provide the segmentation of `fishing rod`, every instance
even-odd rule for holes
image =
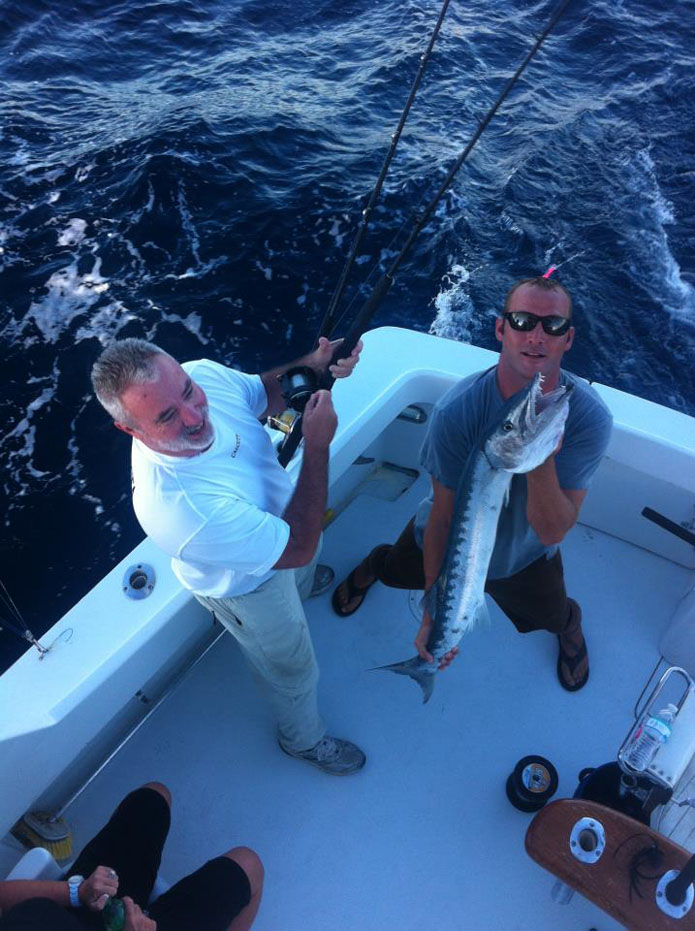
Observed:
[[[376,183],[366,206],[362,212],[362,217],[341,275],[328,307],[317,336],[316,345],[321,336],[328,336],[336,326],[336,311],[344,292],[348,277],[356,258],[358,250],[368,226],[372,211],[380,193],[417,91],[451,0],[445,0],[425,51],[421,56],[419,67],[396,129],[391,138],[391,143]]]
[[[357,315],[345,338],[334,351],[330,364],[334,363],[338,357],[345,358],[350,355],[391,286],[396,272],[410,250],[420,232],[427,223],[450,184],[496,113],[569,5],[572,0],[563,0],[546,27],[486,114],[463,151],[456,160],[439,188],[416,222],[402,249],[378,281]],[[289,463],[301,440],[301,423],[302,409],[279,448],[278,461],[284,467]],[[327,369],[320,386],[330,390],[335,380]]]

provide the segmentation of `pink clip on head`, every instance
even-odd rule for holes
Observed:
[[[546,279],[550,278],[554,271],[556,270],[557,266],[555,265],[551,265],[548,269],[543,275],[542,277]]]

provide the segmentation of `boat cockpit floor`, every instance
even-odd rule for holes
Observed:
[[[556,680],[557,641],[546,632],[521,636],[490,602],[490,625],[476,630],[462,642],[460,658],[437,680],[432,700],[425,706],[413,681],[370,669],[411,656],[417,624],[408,593],[375,586],[356,615],[344,620],[331,613],[330,592],[306,604],[321,672],[320,702],[330,732],[362,745],[369,759],[362,773],[345,779],[330,777],[282,754],[276,746],[273,722],[259,699],[232,637],[225,637],[67,813],[82,844],[128,790],[152,778],[164,781],[173,791],[173,824],[160,873],[171,883],[210,857],[240,843],[255,848],[265,863],[267,885],[256,926],[261,931],[323,931],[327,929],[460,931],[618,928],[615,922],[577,894],[566,907],[550,900],[553,878],[525,855],[523,837],[532,816],[515,810],[505,796],[505,782],[518,759],[533,752],[551,759],[561,776],[557,797],[572,796],[580,769],[612,760],[630,725],[634,705],[658,658],[658,639],[688,581],[688,571],[625,542],[579,524],[562,546],[569,591],[582,604],[592,672],[586,689],[571,695]],[[327,529],[321,561],[333,566],[340,580],[374,544],[395,540],[427,486],[422,477],[394,503],[359,494]]]

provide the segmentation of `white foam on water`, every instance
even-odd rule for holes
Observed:
[[[152,241],[153,240],[148,240],[142,244],[142,248],[147,247],[162,252],[166,256],[168,261],[172,261],[172,256],[168,251],[158,244]]]
[[[201,315],[193,311],[184,317],[174,313],[166,313],[159,308],[160,322],[165,322],[181,324],[190,332],[197,337],[202,344],[208,344],[210,341],[208,337],[204,336],[202,331],[203,321]]]
[[[105,345],[115,339],[122,328],[129,322],[137,319],[137,315],[124,306],[120,301],[111,301],[90,314],[87,322],[79,326],[75,333],[74,339],[76,343],[86,339],[97,338],[101,344]]]
[[[65,246],[76,245],[83,241],[85,237],[85,231],[87,226],[87,222],[80,218],[73,218],[69,220],[68,225],[65,230],[58,235],[58,244]]]
[[[96,256],[92,270],[82,275],[78,273],[77,261],[51,275],[45,286],[48,292],[47,296],[38,302],[32,302],[24,320],[19,325],[19,330],[24,330],[29,321],[33,320],[45,339],[54,343],[75,318],[86,312],[101,299],[102,294],[109,289],[109,282],[100,275],[101,259]]]
[[[80,183],[86,180],[91,172],[97,165],[93,162],[87,164],[82,166],[78,166],[75,172],[75,180]]]
[[[77,497],[93,505],[95,517],[100,517],[105,511],[102,499],[86,491],[87,482],[83,475],[83,468],[81,463],[79,447],[77,441],[77,427],[78,421],[86,409],[93,401],[92,393],[87,393],[82,396],[81,401],[70,424],[70,433],[67,445],[70,455],[70,459],[63,471],[71,476],[72,482],[67,492],[72,496]]]
[[[307,295],[309,290],[309,286],[306,281],[302,283],[302,294],[297,297],[296,302],[298,305],[302,306],[306,303]]]
[[[12,485],[12,493],[7,495],[9,501],[15,496],[23,496],[31,490],[32,485],[25,480],[27,476],[37,479],[51,479],[51,474],[38,469],[33,464],[37,428],[34,418],[39,411],[54,399],[56,391],[57,375],[54,371],[52,384],[44,388],[27,406],[24,417],[7,433],[2,438],[2,448],[6,462],[3,470],[5,474],[5,488],[8,492],[8,478]],[[37,382],[33,378],[29,383]]]
[[[227,263],[228,259],[224,256],[219,256],[199,265],[197,268],[189,267],[185,272],[178,274],[170,273],[164,276],[165,279],[184,280],[183,279],[204,277],[208,272],[212,271],[218,267]]]
[[[9,223],[0,227],[0,256],[2,256],[2,267],[6,268],[18,263],[28,264],[27,259],[19,255],[16,248],[20,241],[25,238],[25,232],[17,228],[14,224]]]
[[[197,265],[202,265],[199,252],[200,244],[199,236],[193,220],[192,215],[187,203],[183,183],[179,181],[177,198],[181,219],[183,229],[188,235],[191,251]]]
[[[259,260],[256,260],[255,267],[257,268],[263,273],[266,280],[271,281],[273,273],[271,266],[263,266]]]
[[[657,172],[649,150],[645,149],[638,152],[630,167],[629,185],[641,208],[639,222],[631,222],[627,235],[629,269],[636,282],[643,287],[658,304],[673,317],[695,320],[695,288],[682,278],[680,267],[671,251],[666,226],[675,222],[674,208],[664,196],[659,186]]]
[[[477,315],[467,291],[466,286],[470,279],[470,272],[461,263],[453,263],[443,278],[439,292],[433,301],[436,313],[428,332],[438,336],[463,342],[475,342],[476,337],[481,331],[481,316]]]
[[[155,194],[153,185],[151,179],[148,179],[148,195],[145,204],[138,209],[130,211],[128,215],[129,224],[131,228],[135,227],[140,221],[145,213],[151,213],[154,207],[155,201]],[[150,241],[147,245],[162,249],[161,247]]]
[[[500,224],[506,229],[516,235],[523,236],[523,230],[516,220],[511,215],[506,209],[503,209],[499,217]]]
[[[123,236],[122,241],[125,246],[128,253],[132,256],[135,261],[136,268],[136,272],[140,277],[141,281],[146,281],[151,280],[151,276],[147,272],[147,264],[137,248],[132,241],[124,237]]]
[[[340,233],[340,228],[341,222],[340,218],[331,217],[332,226],[329,230],[329,235],[333,238],[338,249],[342,248],[343,241],[346,234],[345,232]]]

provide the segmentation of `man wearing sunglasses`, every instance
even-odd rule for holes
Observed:
[[[558,449],[538,469],[512,478],[509,501],[500,518],[486,585],[489,594],[521,633],[547,629],[558,637],[557,677],[563,688],[577,692],[588,681],[589,667],[579,605],[566,594],[559,544],[576,521],[592,477],[607,447],[612,423],[610,412],[591,387],[561,369],[561,360],[574,341],[571,295],[555,279],[541,277],[518,281],[507,294],[503,311],[496,321],[495,331],[502,348],[497,366],[461,380],[434,407],[420,459],[431,478],[432,490],[394,545],[377,546],[334,591],[333,608],[342,617],[356,612],[370,587],[376,580],[395,588],[431,588],[443,564],[457,485],[470,453],[498,418],[504,403],[528,384],[538,372],[544,376],[543,391],[550,391],[562,383],[574,386],[564,437]],[[432,622],[426,612],[414,644],[422,658],[434,661],[427,648]],[[444,669],[459,651],[454,648],[439,666]]]

